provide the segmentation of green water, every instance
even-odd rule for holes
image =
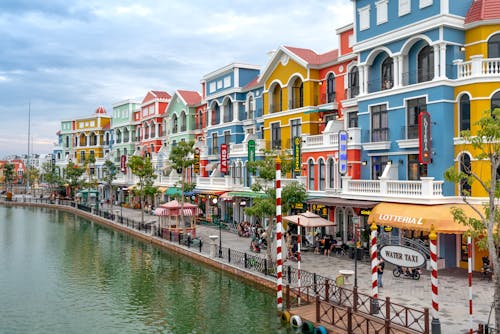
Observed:
[[[0,206],[0,333],[179,333],[287,333],[288,329],[282,327],[276,315],[274,293],[246,283],[224,273],[205,266],[174,253],[169,253],[153,246],[70,214],[46,209],[24,208],[9,208]]]

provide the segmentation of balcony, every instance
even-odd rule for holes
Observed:
[[[483,59],[483,55],[475,55],[477,56],[472,56],[470,61],[464,62],[460,60],[453,61],[457,68],[457,73],[458,79],[480,78],[490,78],[494,77],[496,81],[500,75],[500,58],[491,58]]]
[[[342,178],[343,187],[341,191],[340,197],[348,199],[355,199],[372,200],[376,199],[380,201],[407,203],[428,204],[446,203],[452,201],[454,198],[445,198],[442,193],[442,188],[444,181],[435,181],[433,177],[423,177],[418,181],[400,180],[396,180],[384,178],[380,178],[380,180],[353,180],[348,176]]]
[[[325,150],[338,150],[338,131],[332,132],[325,133],[318,135],[314,135],[305,137],[301,148],[305,151],[317,151],[318,149]],[[349,145],[361,145],[361,128],[350,128],[347,130],[349,137]]]

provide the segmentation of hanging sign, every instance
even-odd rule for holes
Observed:
[[[125,154],[121,156],[120,165],[121,172],[125,174],[127,173],[126,160],[127,162],[127,157]]]
[[[342,176],[347,174],[347,145],[348,135],[346,131],[342,130],[338,132],[338,141],[339,149],[338,154],[339,160],[338,169],[339,167],[339,172]]]
[[[431,163],[432,158],[431,135],[431,120],[429,112],[420,112],[418,119],[418,124],[419,146],[419,162],[423,164],[427,164]]]
[[[249,140],[248,143],[248,161],[250,162],[254,162],[255,160],[255,141],[253,140]]]
[[[200,172],[200,150],[199,148],[195,148],[194,155],[193,168],[193,172],[197,174],[201,173]]]
[[[380,249],[380,256],[387,262],[398,266],[410,268],[414,268],[421,267],[425,264],[426,260],[426,256],[422,253],[415,249],[403,246],[395,245],[390,245],[384,246]]]
[[[223,173],[227,173],[228,171],[228,156],[227,145],[225,144],[221,144],[220,157],[220,172]]]
[[[301,170],[301,137],[298,136],[294,138],[294,146],[293,150],[294,154],[294,171],[296,172],[300,172]]]

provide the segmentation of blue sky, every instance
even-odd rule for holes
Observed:
[[[101,104],[110,112],[112,103],[130,98],[142,99],[148,90],[164,90],[172,94],[176,89],[199,90],[202,76],[232,62],[238,62],[266,66],[267,52],[283,45],[310,48],[320,53],[339,47],[335,29],[353,22],[352,2],[348,0],[257,0],[253,1],[233,0],[208,1],[194,0],[123,1],[107,0],[1,0],[0,5],[0,147],[0,158],[10,154],[22,154],[27,152],[28,125],[28,110],[30,105],[32,149],[35,153],[48,153],[52,151],[61,120],[92,114]]]

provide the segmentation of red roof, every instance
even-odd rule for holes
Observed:
[[[338,58],[338,50],[336,49],[327,52],[323,54],[318,54],[314,51],[310,49],[298,48],[297,47],[283,46],[288,50],[294,54],[308,63],[314,65],[319,65],[327,63],[333,61]]]
[[[259,78],[259,76],[258,74],[255,78],[242,88],[245,89],[243,90],[254,88],[252,87],[257,86]]]
[[[100,106],[96,109],[95,114],[106,114],[106,109],[102,106]]]
[[[489,20],[494,19],[500,19],[500,1],[496,0],[474,0],[471,5],[466,16],[465,20],[465,24],[481,21]]]
[[[187,104],[188,105],[196,105],[200,103],[202,99],[200,94],[199,93],[195,91],[179,90],[178,89],[178,93]]]
[[[146,102],[151,101],[155,99],[170,99],[171,97],[172,96],[168,93],[163,91],[155,91],[153,90],[148,92],[142,102],[143,104]]]

